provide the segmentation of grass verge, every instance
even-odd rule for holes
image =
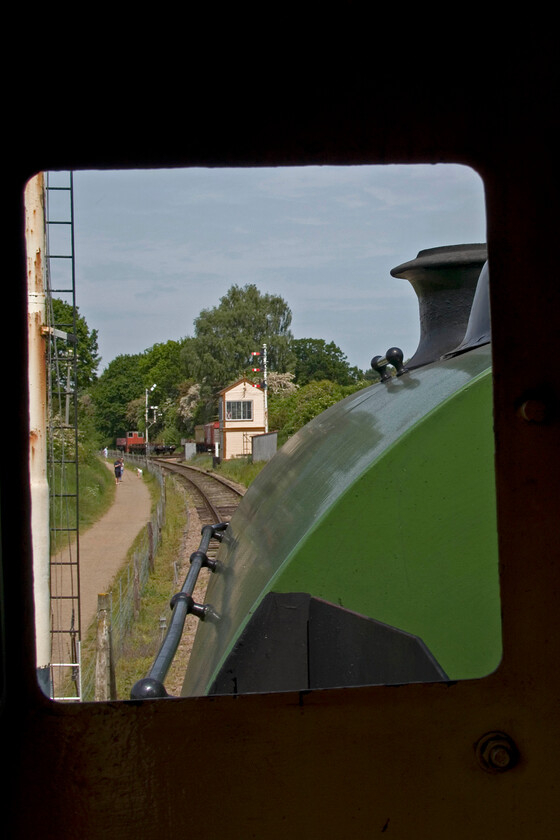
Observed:
[[[196,455],[187,462],[189,464],[208,471],[212,471],[248,488],[252,482],[257,476],[266,464],[266,462],[261,462],[253,463],[250,457],[237,458],[227,461],[223,461],[214,468],[212,455],[204,453]]]
[[[131,628],[128,632],[116,663],[117,699],[128,700],[134,684],[148,673],[163,639],[162,618],[168,625],[171,614],[169,603],[172,595],[181,588],[184,574],[183,563],[188,563],[188,558],[183,557],[183,547],[188,525],[188,502],[185,489],[170,476],[166,480],[166,513],[157,552],[154,561],[154,568],[143,589],[140,608]],[[247,487],[265,464],[253,464],[245,458],[230,462],[225,462],[215,471]],[[90,627],[82,646],[82,656],[89,661],[95,656],[96,634],[96,622]],[[125,575],[135,551],[144,535],[142,530],[128,554],[127,561],[113,582],[112,587],[118,587],[120,574]],[[159,486],[153,477],[145,473],[144,478],[152,492],[153,505],[157,504]],[[195,457],[191,463],[203,469],[212,470],[212,456]],[[101,464],[102,468],[106,470],[111,481],[110,472]]]
[[[169,605],[171,596],[179,589],[182,582],[177,580],[181,565],[181,551],[185,530],[188,524],[186,494],[179,484],[171,478],[166,478],[166,514],[157,553],[154,562],[154,569],[147,582],[142,593],[140,610],[124,641],[123,648],[116,665],[117,695],[119,699],[129,699],[131,689],[137,680],[145,676],[152,664],[163,637],[160,627],[160,619],[164,618],[168,624],[171,613]]]
[[[78,522],[79,534],[84,531],[100,519],[113,503],[116,488],[112,472],[105,465],[102,458],[97,453],[81,451],[78,472],[79,489]],[[50,477],[52,497],[50,515],[52,529],[76,528],[75,516],[76,505],[68,501],[76,491],[76,471],[66,466],[56,465],[53,476]],[[67,534],[53,530],[51,534],[51,553],[55,553],[64,547],[68,540]]]

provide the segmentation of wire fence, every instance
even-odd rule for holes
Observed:
[[[160,486],[160,494],[158,504],[135,546],[132,556],[118,575],[110,592],[111,616],[111,643],[114,660],[118,660],[122,652],[126,636],[139,610],[142,593],[153,566],[165,520],[166,497],[165,492],[165,481],[161,470],[141,457],[128,455],[126,463],[135,463],[144,470],[148,470],[156,479]],[[94,701],[95,691],[96,665],[95,648],[82,661],[82,701]]]

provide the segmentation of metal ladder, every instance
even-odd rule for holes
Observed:
[[[50,498],[51,557],[50,562],[51,641],[51,691],[53,699],[75,701],[82,700],[80,646],[79,547],[78,434],[77,323],[75,275],[73,173],[69,172],[45,173],[45,209],[47,240],[46,301],[47,318],[46,341],[48,441],[47,469]]]

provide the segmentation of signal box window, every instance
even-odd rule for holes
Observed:
[[[226,401],[226,420],[252,420],[252,401]]]

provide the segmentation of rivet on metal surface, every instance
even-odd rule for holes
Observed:
[[[515,744],[509,736],[502,732],[496,731],[487,733],[476,743],[475,748],[478,761],[481,766],[486,772],[493,773],[503,773],[513,768],[517,763],[519,759],[519,753]]]
[[[518,412],[520,417],[527,422],[534,423],[543,423],[547,416],[547,406],[544,401],[536,399],[528,399],[521,404]]]

